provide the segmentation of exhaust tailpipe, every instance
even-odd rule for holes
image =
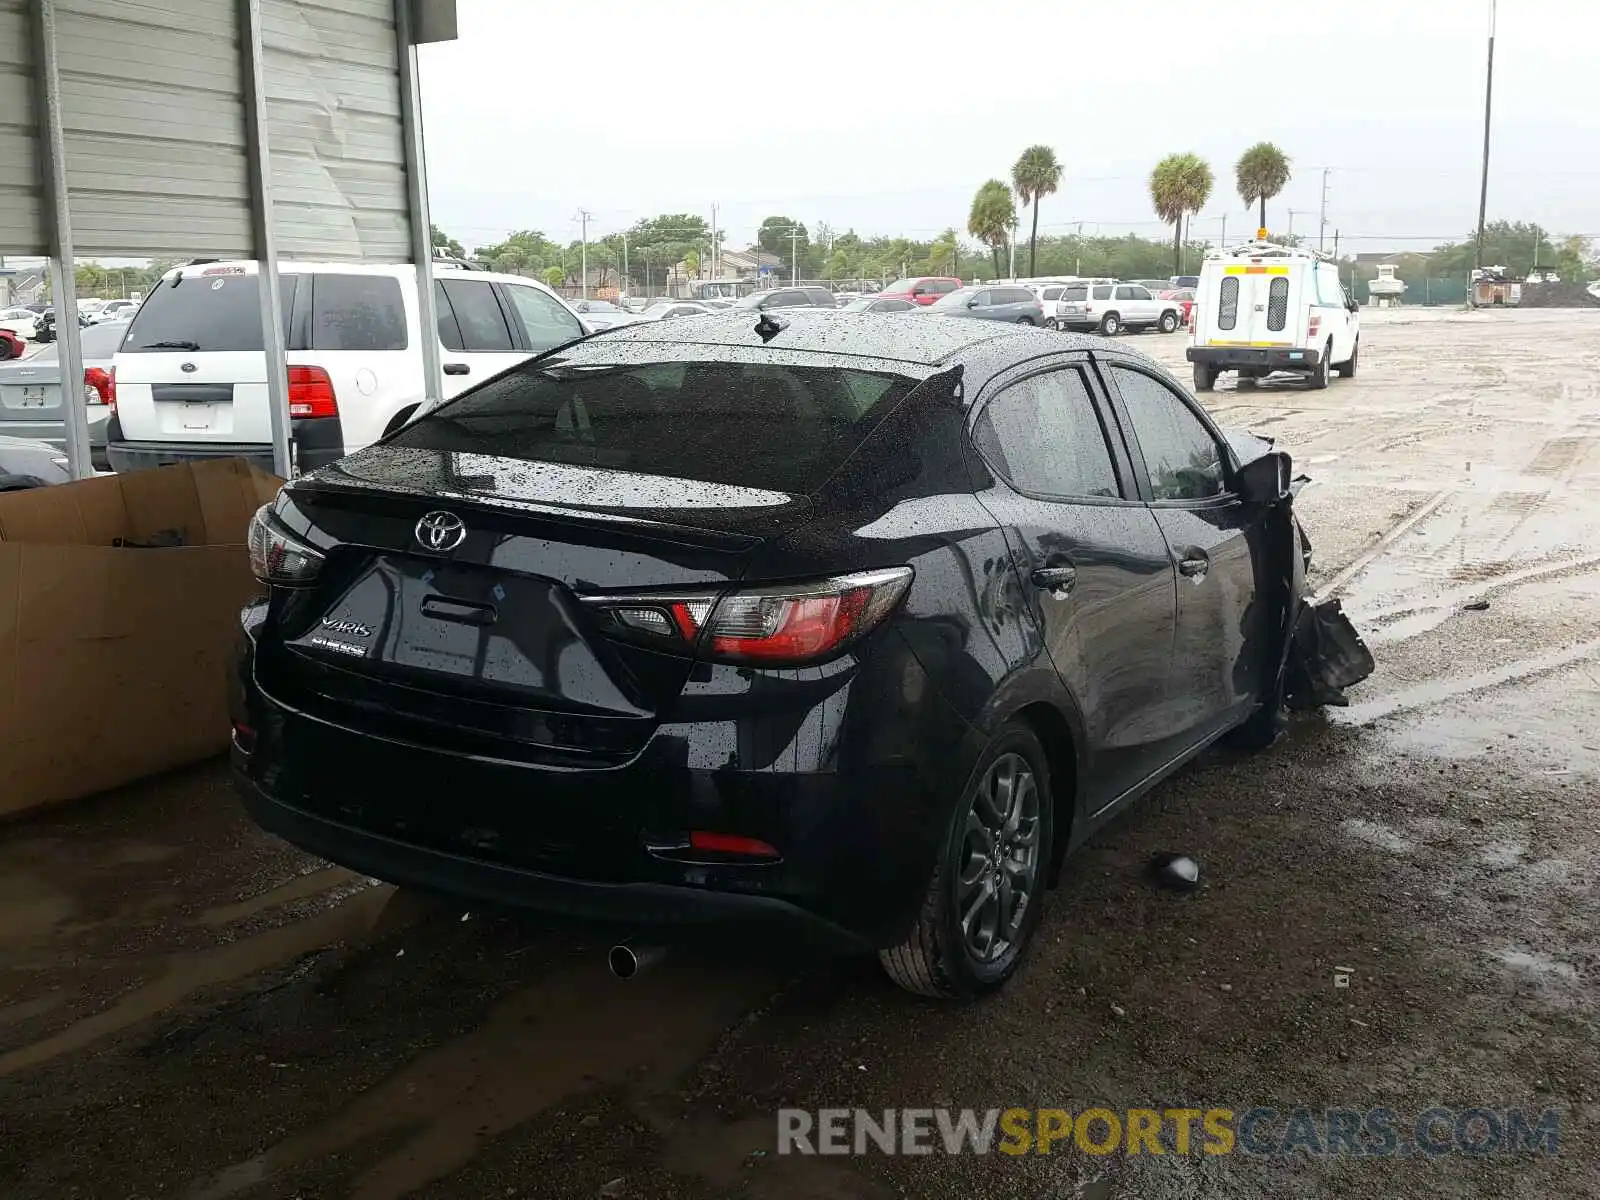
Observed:
[[[667,955],[666,946],[639,946],[621,943],[611,948],[608,955],[608,966],[613,976],[620,980],[630,980],[659,964]]]

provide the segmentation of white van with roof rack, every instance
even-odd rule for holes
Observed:
[[[1335,262],[1313,251],[1283,246],[1261,240],[1208,255],[1203,264],[1191,319],[1191,341],[1185,355],[1193,365],[1195,391],[1212,391],[1222,370],[1238,371],[1241,382],[1252,382],[1278,370],[1306,374],[1312,388],[1326,388],[1333,370],[1346,379],[1356,374],[1359,351],[1359,307],[1344,291]]]
[[[256,262],[195,262],[167,273],[142,304],[115,356],[115,411],[107,426],[107,456],[114,471],[125,471],[205,458],[243,456],[272,467],[271,425]],[[283,262],[279,265],[292,431],[290,441],[295,471],[307,472],[370,444],[403,425],[425,399],[420,328],[414,266]],[[535,354],[583,336],[590,329],[552,290],[536,280],[441,264],[434,283],[445,400]]]

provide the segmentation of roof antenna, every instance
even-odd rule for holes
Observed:
[[[755,326],[755,332],[762,337],[764,342],[768,342],[779,333],[788,328],[790,322],[769,312],[763,312],[758,319]]]

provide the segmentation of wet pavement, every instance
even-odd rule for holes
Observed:
[[[1249,760],[1214,754],[1148,796],[1071,861],[1024,970],[1001,996],[970,1008],[919,1002],[894,990],[868,961],[687,955],[625,985],[604,973],[610,931],[561,929],[402,894],[301,854],[256,831],[240,814],[221,765],[207,765],[0,830],[0,1189],[5,1197],[820,1197],[1589,1197],[1600,1194],[1600,891],[1600,312],[1367,313],[1359,378],[1317,393],[1274,380],[1206,398],[1221,421],[1274,435],[1316,481],[1299,505],[1316,548],[1315,586],[1342,596],[1380,661],[1346,709],[1300,719],[1272,750]],[[1047,1155],[799,1157],[774,1154],[777,1108],[1253,1108],[1391,1108],[1402,1125],[1433,1105],[1560,1112],[1559,1154],[1329,1156],[1093,1155],[1062,1141]],[[1195,894],[1156,890],[1142,872],[1155,851],[1189,850],[1205,871]],[[1181,370],[1183,339],[1144,335],[1129,341]]]

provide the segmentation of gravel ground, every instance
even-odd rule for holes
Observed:
[[[1274,434],[1316,481],[1300,504],[1317,551],[1316,586],[1344,597],[1381,664],[1347,709],[1300,719],[1270,752],[1247,760],[1211,755],[1136,805],[1072,861],[1025,969],[1002,995],[970,1008],[916,1002],[880,979],[872,962],[791,960],[777,947],[677,959],[626,986],[604,975],[607,929],[560,930],[396,893],[288,849],[241,817],[220,764],[204,766],[0,831],[0,1191],[5,1197],[757,1197],[1486,1197],[1590,1197],[1600,1194],[1596,780],[1600,767],[1600,312],[1366,313],[1360,377],[1318,394],[1277,379],[1207,397],[1222,421]],[[1406,1141],[1415,1116],[1434,1105],[1559,1112],[1559,1153],[1374,1157],[1086,1153],[1065,1139],[1050,1154],[808,1157],[775,1154],[777,1108],[979,1108],[1392,1109]],[[1192,851],[1205,872],[1193,895],[1155,890],[1142,871],[1152,852]],[[1132,343],[1181,369],[1182,339],[1147,335]]]

